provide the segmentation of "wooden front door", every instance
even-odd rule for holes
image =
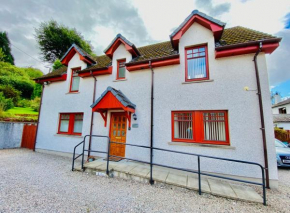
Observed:
[[[127,123],[127,118],[125,114],[126,113],[112,113],[111,115],[110,134],[110,138],[112,142],[117,142],[126,143]],[[120,156],[121,157],[125,157],[125,150],[126,146],[121,144],[117,144],[111,143],[110,150],[110,155]]]

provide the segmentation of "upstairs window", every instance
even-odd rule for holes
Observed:
[[[286,107],[281,107],[283,108],[279,108],[279,114],[287,114],[287,112]]]
[[[118,60],[117,63],[117,79],[116,77],[117,81],[119,79],[125,79],[125,74],[126,70],[125,65],[126,61],[125,59],[123,60]]]
[[[186,66],[186,81],[204,80],[209,79],[208,65],[207,50],[207,46],[201,46],[197,47],[185,48]]]
[[[214,144],[225,145],[229,145],[228,119],[227,115],[227,111],[223,111],[217,110],[219,111],[188,111],[172,112],[172,141],[181,142],[197,143]]]
[[[59,121],[58,134],[62,134],[77,135],[81,135],[82,131],[83,121],[83,113],[60,113]]]
[[[71,81],[70,88],[70,92],[77,92],[79,91],[79,87],[80,77],[78,75],[77,71],[81,70],[81,67],[77,67],[79,68],[73,68],[71,74]]]

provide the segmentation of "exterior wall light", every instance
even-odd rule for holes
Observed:
[[[134,118],[132,119],[137,120],[137,116],[134,112],[133,117]]]

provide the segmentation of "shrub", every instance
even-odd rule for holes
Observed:
[[[14,105],[12,99],[8,98],[10,99],[5,99],[5,97],[1,91],[0,93],[0,107],[2,111],[5,111],[14,107]]]
[[[32,95],[34,88],[35,83],[33,81],[27,80],[25,78],[25,80],[18,77],[10,76],[0,76],[0,84],[5,85],[10,85],[16,89],[16,90],[21,91],[21,95],[23,98],[27,98],[30,99]]]
[[[284,130],[276,127],[274,128],[275,138],[276,138],[282,141],[286,141],[288,140],[288,136],[287,131]]]
[[[19,107],[30,107],[31,105],[31,101],[26,99],[23,99],[19,101],[17,105]]]
[[[40,99],[41,98],[37,97],[35,99],[31,101],[31,108],[35,111],[39,112],[40,104]]]
[[[20,98],[21,92],[13,88],[12,86],[8,85],[0,85],[0,93],[1,91],[6,99],[11,98],[13,100],[13,104],[16,105],[17,105],[18,102]]]

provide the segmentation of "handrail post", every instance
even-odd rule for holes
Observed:
[[[199,187],[199,195],[201,195],[201,180],[200,167],[200,156],[198,156],[198,173]]]
[[[72,171],[74,171],[74,166],[75,156],[75,152],[76,146],[74,149],[73,158],[72,167]]]
[[[85,143],[85,139],[84,137],[83,146],[82,159],[82,169],[84,172],[84,157]]]
[[[265,180],[264,169],[265,168],[261,167],[262,173],[262,179],[263,187],[262,185],[263,189],[263,205],[266,205],[264,206],[268,205],[266,203],[266,191]]]
[[[110,150],[110,143],[111,145],[110,141],[110,137],[108,140],[108,146],[107,159],[107,164],[106,173],[109,177],[109,164]]]
[[[150,178],[149,182],[152,186],[154,184],[153,175],[153,149],[154,148],[150,147]]]

